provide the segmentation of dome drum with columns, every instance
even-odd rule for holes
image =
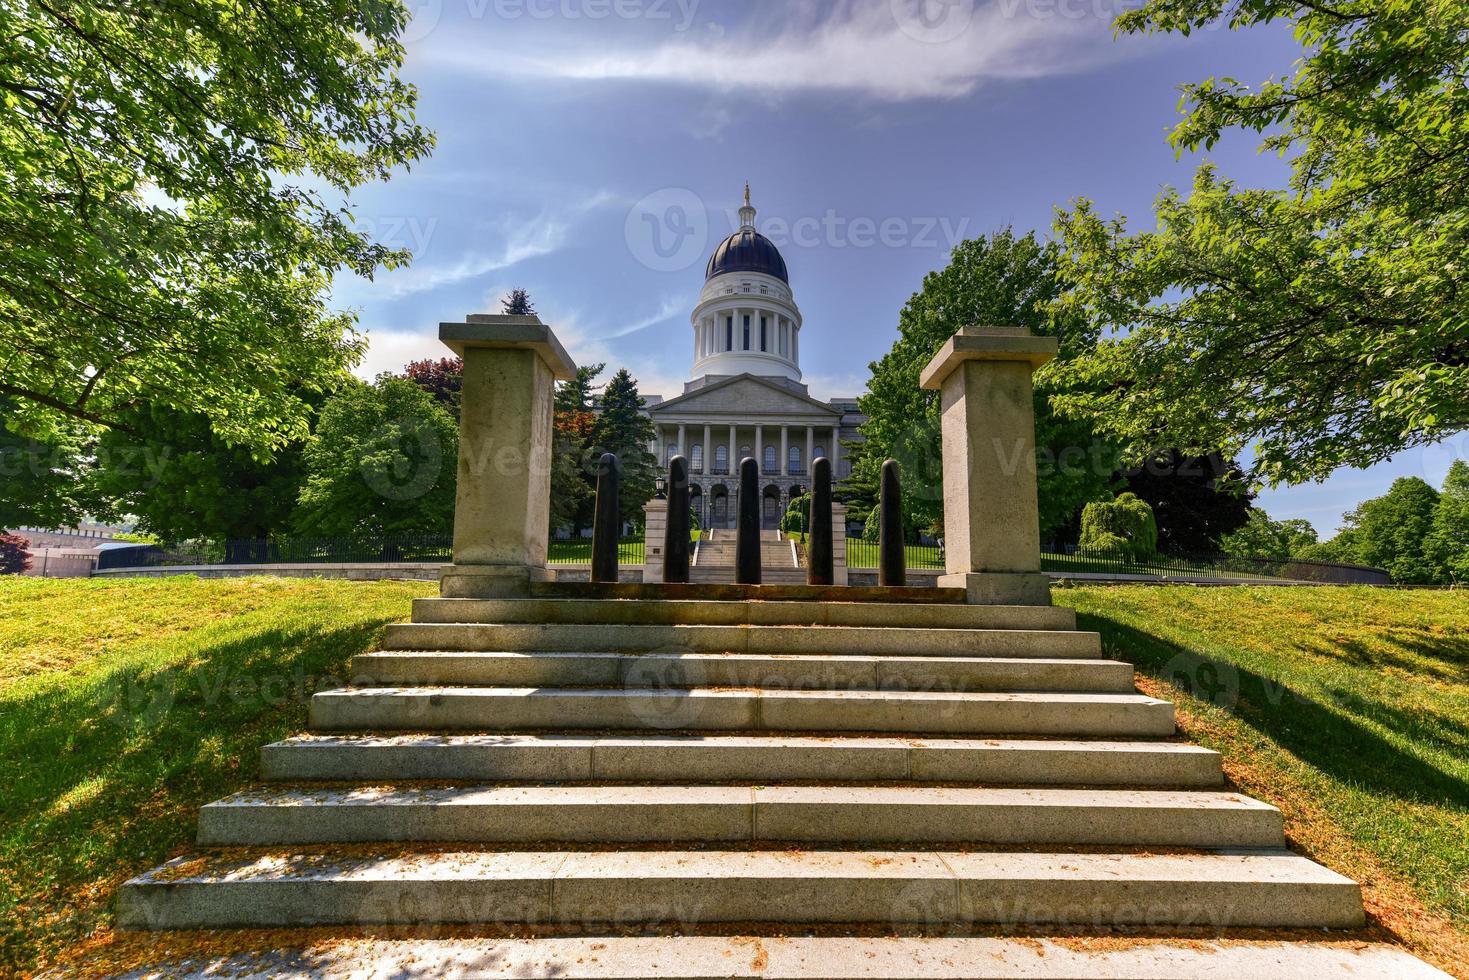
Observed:
[[[682,452],[690,463],[693,503],[706,529],[735,526],[738,463],[744,456],[756,459],[761,469],[762,525],[775,528],[789,501],[808,487],[811,460],[825,455],[832,460],[837,479],[850,473],[850,464],[842,458],[841,442],[860,439],[856,397],[820,401],[810,396],[800,368],[801,315],[790,286],[786,264],[777,247],[755,229],[755,214],[746,185],[739,229],[716,247],[706,269],[706,281],[691,318],[693,337],[693,370],[681,396],[648,405],[656,436],[652,450],[661,463]]]

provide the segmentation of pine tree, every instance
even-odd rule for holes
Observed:
[[[636,382],[625,367],[612,377],[603,392],[600,411],[593,432],[593,452],[590,459],[594,480],[596,463],[602,454],[611,452],[617,456],[621,465],[620,510],[625,521],[641,524],[644,506],[655,494],[658,462],[648,448],[654,437],[654,429],[651,420],[643,414],[644,402],[638,391]]]
[[[523,288],[517,287],[512,289],[508,295],[502,299],[502,313],[506,315],[535,315],[536,311],[531,301],[528,291]]]

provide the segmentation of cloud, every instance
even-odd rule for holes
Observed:
[[[380,276],[379,280],[387,298],[399,298],[461,282],[513,267],[524,261],[557,251],[565,242],[569,225],[543,216],[520,226],[510,233],[502,247],[497,251],[489,253],[472,253],[449,265],[412,265],[401,271],[395,270]]]
[[[811,92],[849,93],[893,102],[965,96],[986,80],[1042,77],[1075,72],[1121,56],[1124,45],[1113,40],[1109,22],[1122,6],[1111,0],[848,0],[817,14],[800,4],[782,5],[779,14],[745,23],[740,29],[694,37],[687,33],[651,46],[617,46],[541,42],[542,48],[526,47],[513,60],[487,59],[469,38],[447,39],[432,52],[434,62],[463,71],[587,80],[644,80],[729,91],[775,94]]]
[[[667,321],[677,314],[691,311],[695,305],[695,300],[683,297],[665,299],[659,310],[653,314],[628,325],[616,328],[610,333],[603,335],[608,339],[621,338]]]

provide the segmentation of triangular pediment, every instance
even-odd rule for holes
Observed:
[[[655,418],[668,415],[702,414],[746,415],[752,417],[775,415],[785,416],[798,415],[836,419],[841,413],[829,405],[788,389],[779,383],[748,374],[744,374],[720,381],[651,407],[649,411]]]

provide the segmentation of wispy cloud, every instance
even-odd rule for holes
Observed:
[[[522,225],[510,234],[500,249],[489,253],[472,253],[449,265],[412,265],[400,272],[388,273],[382,277],[383,288],[388,298],[399,298],[473,279],[515,266],[526,260],[556,252],[564,244],[569,226],[562,222],[543,217]]]
[[[687,313],[693,309],[695,300],[685,297],[666,298],[659,310],[652,314],[631,324],[615,328],[612,332],[605,335],[607,339],[621,338],[662,323],[681,313]]]
[[[1070,4],[1036,0],[846,0],[816,14],[802,4],[781,5],[782,12],[727,32],[713,31],[697,37],[685,34],[650,46],[613,46],[539,40],[540,47],[523,48],[514,59],[487,59],[464,38],[444,39],[430,55],[439,64],[477,73],[533,75],[571,79],[660,81],[721,90],[766,93],[828,92],[851,93],[889,102],[965,96],[987,79],[1040,77],[1074,72],[1120,56],[1122,47],[1111,36],[1110,17],[1119,11],[1107,0]]]

